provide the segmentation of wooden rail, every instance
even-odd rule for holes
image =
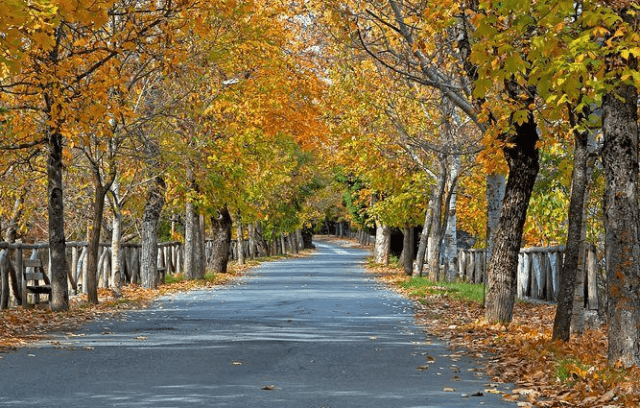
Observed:
[[[533,247],[521,249],[519,256],[517,279],[517,297],[523,299],[527,298],[548,301],[555,301],[557,297],[560,269],[562,264],[564,247]],[[487,262],[485,258],[486,250],[482,249],[460,249],[458,253],[458,263],[459,277],[466,281],[478,283],[482,282]],[[599,305],[598,294],[598,270],[596,248],[589,245],[584,255],[586,270],[584,281],[584,286],[580,288],[584,293],[587,308],[591,310],[597,310]]]
[[[33,244],[0,242],[0,266],[3,277],[9,276],[7,268],[14,269],[18,287],[23,287],[23,266],[26,274],[33,276],[33,268],[27,260],[39,260],[45,275],[41,280],[46,284],[50,275],[50,266],[48,250],[48,243],[37,243]],[[72,241],[66,243],[68,268],[68,277],[70,289],[76,293],[81,291],[83,276],[86,272],[86,260],[89,243]],[[179,242],[167,242],[158,244],[158,251],[157,266],[164,274],[181,272],[183,255],[183,245]],[[126,282],[140,282],[140,256],[141,244],[121,243],[120,256],[121,270]],[[112,269],[111,260],[111,243],[101,243],[99,249],[97,279],[100,287],[109,287]],[[8,291],[8,283],[3,282],[3,291]],[[23,303],[27,300],[23,299]]]

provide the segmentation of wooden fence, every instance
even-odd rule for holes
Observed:
[[[5,242],[0,242],[1,255],[0,260],[8,257],[15,271],[22,271],[23,259],[41,259],[44,270],[50,272],[49,264],[48,243],[25,244],[21,243],[10,244]],[[88,242],[66,242],[67,252],[68,276],[71,289],[78,291],[82,281],[83,273],[86,269],[86,260],[88,248]],[[167,242],[158,244],[158,258],[157,262],[158,268],[163,270],[167,273],[177,273],[181,271],[183,255],[183,245],[179,242]],[[140,278],[140,258],[141,244],[123,243],[120,250],[120,261],[122,272],[128,282],[138,282]],[[108,287],[112,269],[111,244],[101,242],[99,251],[97,280],[100,286]],[[22,273],[16,273],[18,280],[22,277]],[[1,262],[2,267],[8,266],[5,262]]]
[[[517,275],[517,297],[522,299],[526,298],[549,301],[555,301],[557,297],[560,269],[562,264],[564,247],[533,247],[520,250]],[[458,258],[459,276],[464,280],[477,283],[482,282],[485,270],[486,262],[484,249],[464,249],[458,251]],[[584,255],[586,270],[583,289],[587,308],[593,310],[598,309],[598,273],[597,256],[595,247],[589,246]]]

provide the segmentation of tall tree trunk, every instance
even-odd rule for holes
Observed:
[[[638,119],[637,110],[638,92],[634,85],[621,85],[603,97],[603,141],[602,156],[605,178],[604,209],[605,225],[605,253],[608,288],[608,357],[611,362],[621,362],[626,366],[640,364],[640,238],[639,230],[640,214],[638,206]],[[634,60],[633,68],[638,68]]]
[[[315,249],[315,247],[312,242],[313,238],[313,230],[311,226],[303,226],[302,232],[303,248],[304,249]]]
[[[185,224],[184,267],[184,276],[188,279],[196,279],[200,278],[195,262],[196,261],[195,256],[197,241],[197,227],[198,229],[197,215],[195,211],[195,207],[193,201],[188,199],[185,206]]]
[[[446,255],[446,266],[445,270],[446,276],[448,282],[456,282],[458,271],[457,258],[458,254],[457,237],[456,207],[458,178],[461,164],[459,155],[453,155],[449,175],[447,199],[445,201],[446,209],[444,234],[444,238]]]
[[[255,259],[257,250],[255,238],[255,230],[254,223],[248,223],[247,226],[248,233],[249,247],[249,254],[248,254],[250,259]]]
[[[301,228],[297,228],[295,232],[298,245],[298,249],[301,250],[305,249],[304,244],[304,242],[302,234],[302,230]]]
[[[425,219],[422,231],[420,237],[418,249],[416,256],[416,267],[413,273],[414,278],[416,276],[422,277],[423,273],[423,269],[425,258],[426,250],[428,242],[428,238],[430,234],[430,230],[433,222],[433,205],[435,186],[434,187],[427,209],[425,213]]]
[[[269,247],[267,243],[264,238],[263,234],[262,225],[260,221],[255,222],[255,239],[258,250],[259,256],[263,257],[269,255]]]
[[[429,278],[432,282],[436,282],[440,280],[440,262],[442,235],[443,234],[441,222],[442,222],[442,203],[445,187],[447,175],[446,161],[444,157],[440,155],[439,160],[439,170],[435,190],[436,194],[431,203],[433,204],[432,211],[433,216],[432,220],[427,248],[428,252]]]
[[[529,113],[528,120],[521,125],[515,124],[515,135],[506,137],[506,144],[503,151],[509,167],[509,172],[502,209],[495,234],[493,251],[487,275],[488,280],[486,310],[486,319],[490,322],[499,322],[507,325],[512,321],[516,290],[516,281],[518,258],[527,211],[531,195],[539,169],[539,153],[536,144],[539,138],[533,114]]]
[[[117,167],[115,163],[115,154],[112,144],[110,143],[106,162],[109,167],[107,177],[103,179],[102,170],[101,168],[103,161],[93,158],[87,149],[84,150],[85,155],[90,163],[91,170],[93,175],[94,193],[92,221],[89,229],[87,255],[87,271],[85,284],[88,297],[88,302],[92,304],[98,304],[97,279],[99,260],[100,241],[106,196],[110,189],[116,177],[117,171]]]
[[[47,190],[48,196],[48,225],[51,268],[51,282],[52,288],[50,306],[53,311],[65,311],[69,309],[69,299],[67,275],[66,243],[64,225],[63,183],[62,178],[63,165],[62,160],[63,146],[62,148],[63,136],[58,132],[51,129],[48,135],[48,155],[47,166],[48,186]]]
[[[291,246],[293,254],[298,254],[299,252],[299,246],[296,233],[295,231],[289,234],[289,238],[291,241]]]
[[[376,238],[374,250],[374,261],[378,264],[389,265],[390,240],[390,227],[381,223],[378,221],[376,221]]]
[[[22,217],[23,212],[24,196],[28,192],[24,191],[20,196],[16,198],[10,219],[7,228],[5,239],[7,243],[15,243],[17,236],[19,222]],[[5,269],[6,274],[6,278],[10,283],[13,294],[16,299],[18,304],[22,306],[22,296],[21,283],[22,277],[21,272],[16,271],[9,259],[15,258],[15,250],[8,250],[7,254],[9,262],[9,267]]]
[[[285,235],[282,231],[280,234],[280,241],[282,250],[282,254],[285,255],[287,254],[285,238]]]
[[[238,212],[236,219],[237,246],[237,251],[238,255],[237,258],[238,265],[244,265],[245,261],[244,246],[244,235],[243,226],[240,215]]]
[[[198,274],[202,279],[206,272],[205,247],[205,222],[203,214],[197,214],[197,238],[194,257],[194,266],[197,268]]]
[[[88,235],[88,245],[86,263],[87,261],[87,269],[86,280],[84,283],[88,297],[88,302],[92,304],[98,304],[97,281],[98,264],[100,237],[101,237],[102,219],[104,212],[105,197],[108,189],[103,186],[101,181],[96,181],[94,193],[92,219]]]
[[[492,257],[495,239],[495,232],[497,228],[504,199],[506,186],[506,182],[505,177],[501,174],[492,173],[486,176],[486,182],[487,213],[486,232],[486,243],[485,264],[483,270],[483,275],[482,279],[483,285],[483,291],[482,306],[486,307],[486,299],[487,273],[489,269],[489,265]]]
[[[569,207],[567,239],[563,262],[560,272],[560,277],[553,331],[553,339],[568,341],[570,336],[576,278],[581,250],[584,248],[582,236],[584,202],[588,183],[588,174],[587,166],[589,153],[588,148],[588,132],[576,132],[574,134],[574,163],[572,177],[572,187]]]
[[[9,289],[10,291],[9,282],[9,264],[11,263],[9,258],[10,256],[8,249],[5,249],[0,252],[0,293],[0,310],[8,309],[9,299]]]
[[[141,262],[141,278],[143,287],[155,289],[158,285],[158,273],[157,269],[158,247],[158,225],[161,213],[165,200],[166,183],[162,177],[156,176],[149,184],[149,193],[143,214],[142,233]]]
[[[409,276],[411,276],[413,271],[413,258],[414,248],[413,229],[407,222],[403,229],[403,258],[402,260],[405,273]]]
[[[118,298],[122,297],[122,284],[124,280],[123,271],[122,258],[121,254],[122,250],[121,244],[122,242],[122,211],[123,203],[120,196],[119,183],[117,179],[112,183],[110,198],[111,198],[112,218],[111,255],[111,280],[112,284],[111,289],[114,297]]]
[[[219,273],[226,273],[229,260],[229,250],[231,242],[231,236],[232,220],[229,212],[226,206],[225,206],[218,210],[218,216],[211,216],[211,223],[213,231],[212,256],[212,260],[211,267],[214,272]]]
[[[486,180],[487,212],[486,237],[487,243],[487,251],[485,259],[486,261],[485,270],[488,270],[488,263],[490,262],[493,252],[495,232],[499,223],[500,215],[505,194],[506,182],[505,177],[501,174],[494,173],[487,175]]]

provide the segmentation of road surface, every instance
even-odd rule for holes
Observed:
[[[123,318],[93,322],[72,334],[62,332],[51,339],[2,355],[0,361],[0,407],[224,407],[333,408],[356,407],[377,408],[412,407],[514,407],[497,396],[486,392],[488,379],[482,377],[469,360],[452,358],[446,346],[425,334],[414,322],[411,303],[378,284],[361,268],[368,253],[361,250],[341,247],[329,242],[319,242],[317,252],[310,256],[262,264],[235,284],[220,288],[163,297],[151,309],[127,312]]]

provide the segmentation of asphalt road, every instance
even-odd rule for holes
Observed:
[[[361,266],[367,254],[362,250],[343,248],[322,241],[313,256],[263,264],[235,284],[222,288],[164,297],[151,309],[129,312],[122,319],[97,321],[74,333],[58,334],[55,338],[0,356],[0,407],[293,407],[298,408],[389,407],[514,407],[497,396],[486,392],[488,379],[481,377],[468,359],[452,357],[445,345],[430,337],[414,324],[410,302],[383,288],[365,274]]]

